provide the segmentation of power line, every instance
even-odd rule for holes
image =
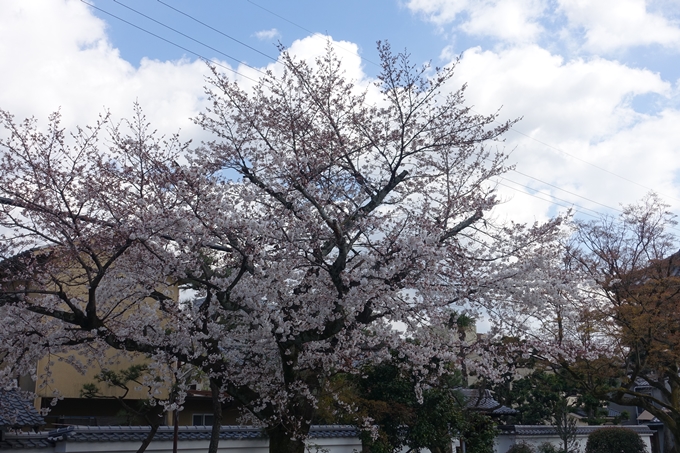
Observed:
[[[252,69],[261,74],[266,75],[263,71],[248,64],[209,45],[190,36],[176,29],[153,18],[123,3],[118,0],[112,0],[116,3],[131,11],[148,19],[178,34],[218,53],[236,62]]]
[[[622,210],[604,204],[591,199],[567,190],[552,184],[534,177],[521,172],[515,169],[510,170],[518,174],[534,180],[538,182],[554,188],[587,201],[598,205],[611,210],[619,212],[623,212]]]
[[[575,212],[576,212],[596,218],[601,217],[601,213],[592,209],[583,207],[575,204],[567,200],[562,199],[550,194],[544,194],[552,198],[550,199],[543,198],[536,195],[519,189],[515,187],[504,184],[499,181],[493,181],[499,185],[521,193],[558,206],[569,209],[575,208]],[[526,189],[533,190],[529,187],[521,184],[504,177],[498,176],[499,179],[506,181]],[[567,205],[554,201],[557,200],[567,204]],[[537,192],[542,194],[542,192]],[[584,212],[589,211],[591,212]]]
[[[174,42],[160,36],[109,12],[88,3],[84,0],[80,0],[85,4],[155,37],[164,41],[196,56],[207,63],[216,65],[224,68],[238,75],[257,83],[259,81],[247,76],[229,67],[210,60],[198,53],[188,49]],[[265,73],[198,40],[126,5],[117,0],[112,0],[126,8],[187,38],[255,70],[261,74]],[[513,170],[516,173],[556,189],[611,210],[621,212],[621,210],[604,204],[567,190],[519,171]],[[572,202],[557,197],[553,195],[548,195],[554,200],[558,200],[578,208],[580,213],[593,216],[593,214],[586,213],[585,210],[601,215],[598,211],[573,204]],[[174,10],[191,18],[199,23],[224,35],[240,43],[241,42],[198,20],[178,9],[166,4],[160,0],[156,0]],[[530,193],[522,191],[523,193],[538,199],[552,203],[562,207],[569,208],[571,207],[556,202],[542,198]],[[506,178],[501,179],[529,190],[535,190],[530,187],[516,182]],[[249,0],[247,1],[285,20],[286,19]],[[515,190],[519,191],[519,189],[498,182],[499,185]],[[535,139],[538,142],[557,150],[562,151],[557,148]],[[616,176],[616,174],[593,164],[592,165]],[[534,138],[517,131],[515,131],[529,138]],[[291,22],[304,30],[310,31],[292,22]],[[646,187],[629,180],[627,181],[641,186]],[[245,46],[257,51],[257,50],[245,44]],[[263,54],[269,58],[273,59],[273,57]],[[589,163],[581,159],[584,163]],[[625,180],[626,178],[620,177]]]
[[[168,4],[161,0],[156,0],[161,4],[175,11],[212,30],[227,38],[240,44],[256,52],[261,55],[266,57],[273,61],[278,61],[278,59],[271,56],[241,41],[225,33],[218,29],[213,27],[189,14],[179,9]]]
[[[646,186],[628,178],[611,171],[603,167],[597,165],[554,146],[513,128],[509,129],[514,132],[537,142],[552,149],[597,169],[600,170],[627,182],[648,190],[655,191],[656,193],[656,190],[650,187]],[[680,201],[680,198],[669,196],[665,194],[660,194],[665,197]]]
[[[97,10],[131,26],[137,29],[155,37],[163,41],[187,52],[197,57],[210,65],[213,65],[221,67],[233,73],[256,83],[259,81],[243,74],[227,66],[214,61],[212,61],[198,53],[182,46],[148,30],[124,19],[116,15],[83,0],[79,0],[83,3]]]
[[[618,178],[622,180],[648,190],[654,191],[665,197],[680,201],[680,198],[675,197],[664,194],[657,191],[655,189],[639,183],[624,176],[620,175],[605,168],[578,157],[568,152],[533,137],[513,127],[512,126],[509,130],[530,139],[579,161]],[[311,34],[317,35],[318,33],[312,31],[299,24],[284,17],[258,4],[251,0],[247,0],[248,2],[261,9]],[[359,56],[362,60],[377,66],[381,66],[380,65],[360,55]],[[497,120],[493,122],[500,124]],[[601,203],[595,202],[596,203],[601,205]]]
[[[327,36],[317,32],[314,32],[286,18],[256,3],[251,0],[247,0],[248,2],[257,7],[281,19],[313,35],[318,35],[323,37]],[[357,54],[361,60],[376,66],[380,67],[381,65],[366,58],[361,56]],[[336,46],[336,47],[345,51],[352,54],[356,54],[354,52],[341,46]]]

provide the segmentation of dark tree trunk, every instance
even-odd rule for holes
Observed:
[[[143,441],[136,453],[144,453],[147,448],[152,441],[160,425],[160,423],[156,423],[151,425],[151,428],[149,433]]]
[[[220,439],[220,432],[222,424],[222,404],[220,400],[220,392],[221,384],[215,379],[210,377],[210,385],[212,398],[213,420],[209,448],[208,453],[217,453]]]
[[[266,431],[269,438],[269,453],[305,453],[305,445],[304,441],[291,438],[291,434],[284,429],[281,425],[272,428],[268,428]]]
[[[667,441],[666,442],[665,441],[668,453],[678,453],[680,450],[679,445],[680,447],[680,432],[676,432],[676,430],[672,430],[674,431],[671,431],[673,445],[668,445],[671,443]]]

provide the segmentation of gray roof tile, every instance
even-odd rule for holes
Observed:
[[[548,425],[502,425],[497,427],[500,431],[501,435],[534,435],[538,436],[551,435],[557,435],[557,432],[554,426]],[[590,434],[592,431],[603,428],[605,429],[617,427],[618,426],[606,425],[601,425],[597,426],[576,426],[576,433],[584,435]],[[645,425],[624,426],[626,429],[630,429],[640,434],[651,434],[654,432]]]
[[[516,410],[502,405],[496,400],[492,396],[491,392],[487,389],[480,393],[479,389],[457,389],[466,399],[465,404],[466,408],[477,410],[495,415],[512,415],[517,413]]]
[[[23,398],[18,389],[6,390],[0,388],[0,427],[20,428],[25,427],[37,427],[46,423],[40,415],[31,402]]]
[[[46,433],[25,433],[17,434],[7,433],[2,441],[0,441],[0,450],[7,450],[11,449],[14,450],[31,449],[52,448],[52,443],[49,441]]]
[[[149,432],[149,426],[71,426],[49,432],[49,439],[53,441],[67,440],[73,442],[142,441]],[[358,435],[358,431],[354,426],[338,425],[330,425],[326,426],[312,426],[310,433],[310,438],[324,438],[353,437]],[[230,426],[223,426],[220,433],[220,439],[251,439],[266,438],[261,428],[252,427]],[[178,440],[210,440],[211,426],[180,426],[178,433]],[[173,426],[161,426],[155,435],[154,440],[173,440]]]

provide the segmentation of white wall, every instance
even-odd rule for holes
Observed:
[[[537,447],[543,443],[548,442],[552,444],[556,447],[561,447],[561,439],[556,435],[533,435],[508,434],[497,436],[494,447],[495,453],[505,453],[516,443],[524,442],[532,446]],[[577,434],[578,450],[580,453],[584,453],[589,433],[581,433]],[[647,452],[651,453],[651,433],[639,433],[646,447]],[[592,427],[594,430],[601,427]],[[624,428],[632,428],[625,425]]]

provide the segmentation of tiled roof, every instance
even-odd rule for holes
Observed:
[[[485,389],[482,393],[477,389],[457,389],[466,399],[465,404],[466,408],[477,410],[495,415],[512,415],[517,413],[517,411],[511,408],[501,405],[498,401],[494,399],[489,390]]]
[[[52,448],[52,444],[48,439],[47,433],[26,433],[16,434],[6,433],[3,439],[0,443],[0,450],[19,450],[48,448]]]
[[[49,437],[51,441],[88,442],[142,441],[149,432],[149,426],[70,426],[70,427],[58,429],[49,433]],[[311,438],[323,438],[354,437],[358,435],[358,431],[354,426],[336,425],[329,425],[325,426],[312,426],[309,433]],[[252,439],[265,438],[262,429],[253,427],[223,426],[220,432],[220,439]],[[182,441],[187,440],[210,440],[211,426],[180,426],[178,433],[178,439]],[[154,437],[156,441],[173,439],[173,426],[161,426]]]
[[[555,427],[550,425],[501,425],[497,427],[500,431],[500,435],[510,435],[539,436],[556,435],[557,431]],[[605,429],[617,427],[617,426],[608,425],[604,426],[600,425],[601,426],[576,426],[576,434],[588,435],[593,431],[599,429]],[[644,425],[628,425],[624,428],[630,429],[640,434],[651,434],[654,432]]]
[[[43,417],[41,417],[31,402],[25,400],[17,389],[9,390],[0,389],[0,427],[20,428],[25,427],[37,427],[45,424]]]
[[[359,435],[359,431],[356,427],[349,425],[313,425],[310,430],[310,438],[328,438],[351,437],[356,437]]]

